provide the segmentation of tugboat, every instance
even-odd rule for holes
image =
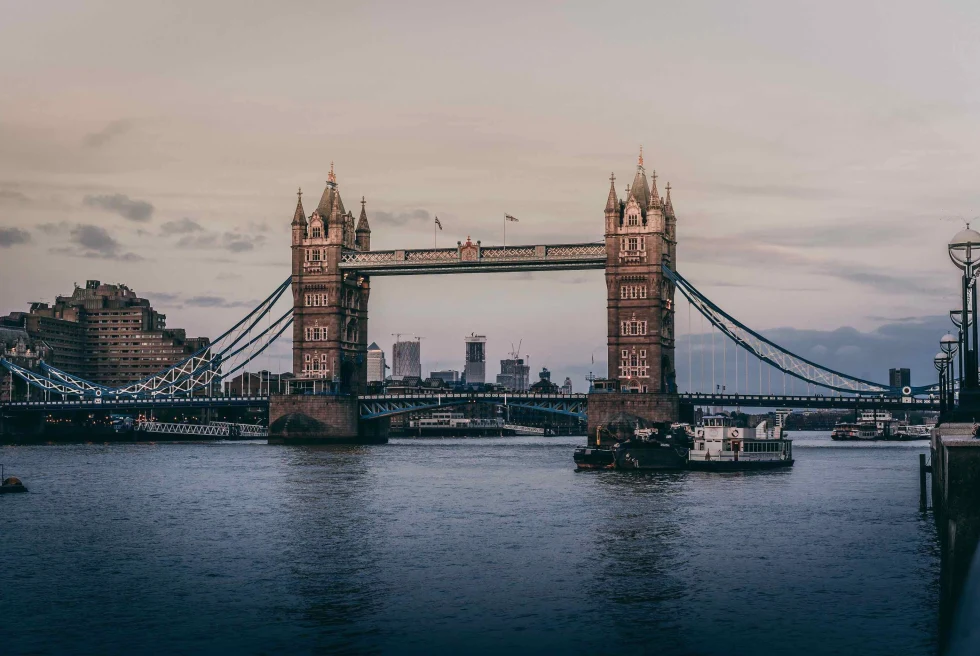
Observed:
[[[2,484],[0,484],[0,493],[20,493],[27,492],[27,488],[23,484],[18,477],[13,477],[3,478],[3,465],[0,463],[0,480],[2,480]]]
[[[579,470],[615,469],[622,470],[684,470],[690,442],[682,426],[672,428],[668,423],[645,428],[636,425],[626,439],[615,440],[614,433],[601,427],[597,428],[595,446],[576,447],[573,458]],[[608,435],[603,440],[603,434]],[[603,445],[604,440],[608,446]]]
[[[767,469],[793,466],[794,461],[792,455],[792,441],[783,437],[780,426],[776,426],[770,434],[764,422],[755,428],[737,427],[731,418],[723,415],[703,417],[703,426],[697,429],[694,445],[688,454],[688,469],[707,471],[733,471]]]
[[[615,444],[612,450],[615,457],[615,468],[626,470],[684,470],[690,445],[682,428],[675,431],[671,430],[669,424],[648,428],[636,428],[632,438]]]
[[[573,459],[576,464],[578,470],[590,470],[615,469],[615,458],[612,449],[608,446],[602,446],[602,434],[603,428],[598,426],[596,432],[596,445],[593,447],[589,446],[577,447],[574,452]]]

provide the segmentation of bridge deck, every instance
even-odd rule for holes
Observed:
[[[373,276],[390,275],[438,274],[556,270],[604,269],[606,264],[606,250],[603,242],[572,244],[503,246],[485,247],[467,242],[455,248],[376,251],[345,251],[339,267],[344,270],[357,271]]]

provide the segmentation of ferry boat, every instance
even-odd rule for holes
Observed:
[[[783,437],[781,426],[776,426],[770,432],[764,422],[755,428],[735,426],[732,418],[722,415],[713,415],[703,417],[703,425],[697,429],[693,447],[688,454],[687,465],[691,470],[714,471],[734,471],[779,468],[791,466],[795,463],[792,454],[792,441]]]
[[[512,428],[506,428],[503,418],[467,418],[461,412],[442,411],[434,412],[428,416],[409,421],[409,433],[421,436],[459,436],[514,435],[516,431]]]
[[[853,422],[841,422],[836,424],[831,433],[831,439],[837,441],[855,441],[862,440],[870,441],[878,439],[878,432],[876,427],[872,424]]]

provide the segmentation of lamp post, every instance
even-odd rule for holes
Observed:
[[[951,261],[963,272],[962,283],[962,297],[961,324],[963,331],[963,388],[961,392],[961,404],[965,396],[963,392],[972,393],[978,388],[977,347],[978,338],[976,321],[972,322],[972,336],[971,331],[970,313],[977,317],[977,304],[976,293],[972,294],[972,304],[970,300],[970,286],[974,281],[980,261],[980,233],[970,228],[968,223],[966,228],[957,233],[948,244],[948,251]]]
[[[947,362],[947,354],[940,352],[934,356],[934,365],[939,375],[940,414],[941,416],[946,414],[947,407],[946,404],[946,378],[945,374]]]
[[[946,354],[947,358],[946,384],[947,386],[947,406],[950,410],[955,406],[954,387],[954,361],[953,357],[958,349],[958,339],[947,332],[940,340],[940,347],[942,352]]]
[[[952,322],[958,329],[958,358],[959,362],[958,377],[957,381],[962,385],[964,374],[964,348],[963,341],[966,330],[973,322],[973,317],[972,312],[967,314],[967,327],[962,326],[962,309],[949,310],[950,318]]]

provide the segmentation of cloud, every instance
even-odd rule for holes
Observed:
[[[103,228],[98,226],[87,224],[77,224],[69,231],[70,241],[75,247],[62,247],[51,250],[55,253],[97,259],[109,259],[123,261],[139,261],[144,258],[131,252],[122,252],[122,245]]]
[[[195,249],[219,249],[237,253],[251,251],[265,243],[267,238],[262,235],[252,235],[235,232],[227,232],[223,233],[216,233],[188,234],[182,237],[177,241],[176,246],[180,248]]]
[[[46,234],[52,235],[69,231],[73,225],[68,222],[62,221],[60,222],[50,222],[37,225],[37,229]]]
[[[147,292],[145,297],[155,302],[175,303],[181,299],[182,295],[178,293],[158,292]]]
[[[160,227],[161,234],[165,236],[176,234],[184,234],[198,232],[203,232],[204,228],[198,223],[190,218],[185,217],[177,221],[171,221],[163,223]]]
[[[248,301],[230,301],[221,297],[209,295],[200,295],[189,298],[185,301],[186,305],[196,307],[227,308],[235,308],[244,307],[253,308],[259,305],[260,301],[256,300]]]
[[[396,213],[380,211],[373,212],[370,217],[372,223],[376,222],[381,225],[403,226],[411,223],[432,222],[432,216],[427,210],[421,209],[414,210]]]
[[[116,120],[108,123],[102,130],[88,134],[84,137],[82,142],[85,147],[92,148],[97,148],[102,146],[117,137],[129,131],[132,126],[130,121],[126,120]]]
[[[6,189],[0,189],[0,203],[6,203],[25,204],[30,203],[30,198],[24,194],[18,191]]]
[[[31,242],[31,236],[27,231],[17,228],[0,228],[0,248],[8,248],[14,245],[25,244]]]
[[[83,201],[84,205],[101,209],[118,214],[128,220],[139,222],[149,221],[154,211],[154,206],[148,202],[132,199],[122,194],[115,194],[111,195],[100,195],[96,196],[86,195]]]

